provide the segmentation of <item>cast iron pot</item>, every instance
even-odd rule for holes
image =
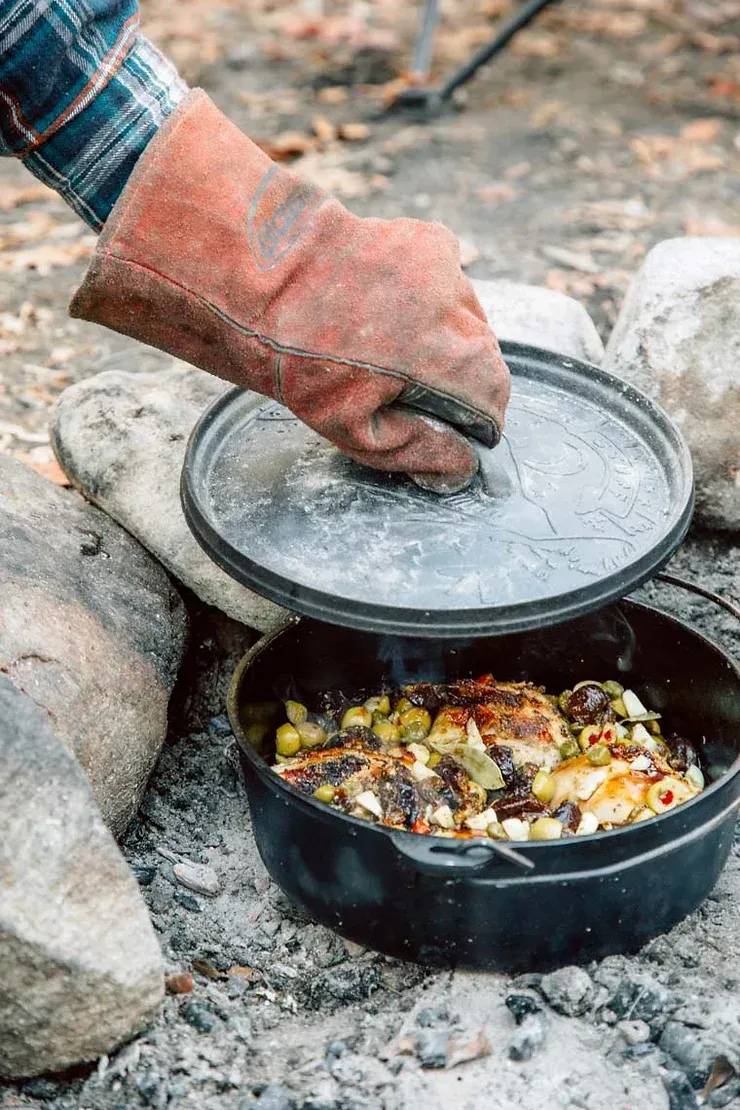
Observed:
[[[626,601],[599,612],[549,629],[459,643],[399,640],[298,619],[263,639],[244,657],[234,676],[227,706],[243,764],[257,846],[269,873],[288,896],[316,919],[356,942],[395,956],[436,965],[479,969],[530,970],[635,950],[691,913],[712,889],[730,852],[740,793],[740,669],[721,649],[682,622],[646,605]],[[342,814],[302,794],[269,770],[275,726],[285,720],[281,698],[293,696],[309,704],[322,689],[339,688],[348,693],[386,680],[451,679],[488,672],[506,679],[529,679],[558,691],[581,679],[616,677],[635,689],[651,708],[664,711],[673,729],[702,743],[703,761],[711,784],[698,798],[648,822],[591,837],[500,846],[491,840],[455,841],[386,829]]]

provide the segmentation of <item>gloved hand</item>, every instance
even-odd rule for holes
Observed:
[[[147,147],[105,226],[87,275],[72,302],[71,313],[122,332],[280,402],[355,460],[384,470],[406,472],[432,488],[464,488],[478,468],[471,444],[450,425],[492,447],[498,441],[509,394],[509,374],[471,286],[460,269],[458,240],[442,226],[405,219],[389,221],[357,218],[338,202],[275,164],[219,111],[201,90],[190,93]]]

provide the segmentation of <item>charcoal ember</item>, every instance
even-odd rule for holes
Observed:
[[[714,1075],[716,1083],[717,1068],[724,1059],[727,1063],[731,1075],[733,1070],[729,1062],[719,1054],[716,1031],[701,1029],[690,1027],[677,1020],[669,1020],[666,1024],[659,1041],[660,1048],[671,1057],[689,1079],[694,1087],[699,1088],[709,1083]]]
[[[530,1060],[543,1045],[547,1034],[548,1024],[545,1012],[537,1012],[525,1016],[519,1025],[509,1047],[509,1058],[518,1062],[524,1062]]]
[[[612,713],[608,696],[597,684],[588,684],[573,692],[567,700],[565,707],[566,714],[576,725],[584,727],[590,724],[600,723],[608,718]]]
[[[694,745],[687,739],[674,735],[665,739],[669,749],[669,763],[673,769],[683,773],[690,767],[699,763],[698,756]]]
[[[577,803],[570,801],[565,801],[553,812],[552,816],[560,822],[568,832],[575,833],[580,823],[582,813],[580,808]]]
[[[584,1014],[590,1009],[594,993],[594,984],[587,972],[581,968],[574,966],[568,966],[559,969],[543,977],[540,989],[551,1006],[558,1012],[567,1016],[579,1016]]]
[[[642,973],[635,973],[622,979],[613,996],[607,1003],[609,1010],[615,1014],[618,1020],[644,1020],[651,1028],[654,1034],[662,1030],[668,1019],[672,1001],[670,991],[650,976]]]
[[[545,1011],[542,999],[534,990],[523,987],[515,987],[510,990],[505,999],[505,1004],[519,1026],[527,1016]]]
[[[699,1110],[700,1103],[686,1075],[679,1071],[668,1071],[661,1077],[669,1100],[669,1110]]]

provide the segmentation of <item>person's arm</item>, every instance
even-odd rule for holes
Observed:
[[[354,459],[381,470],[406,472],[428,488],[449,491],[466,487],[479,467],[470,437],[492,447],[500,437],[510,388],[508,372],[484,313],[460,267],[459,243],[445,227],[412,220],[359,219],[334,199],[274,163],[198,90],[187,90],[165,58],[137,33],[135,0],[0,0],[0,151],[18,155],[34,173],[57,190],[93,228],[104,230],[87,274],[71,305],[72,314],[131,336],[278,401]]]
[[[0,0],[0,154],[16,156],[42,181],[57,191],[92,228],[99,232],[145,147],[189,90],[172,65],[138,30],[138,6],[135,0]]]

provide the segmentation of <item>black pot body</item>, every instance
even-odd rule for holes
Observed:
[[[694,910],[713,887],[730,851],[740,790],[740,672],[725,654],[693,630],[656,610],[628,601],[599,613],[546,630],[456,644],[390,639],[304,620],[264,640],[246,656],[236,673],[229,701],[232,724],[239,741],[257,845],[268,871],[289,897],[315,918],[360,944],[394,955],[437,965],[506,970],[538,969],[635,950]],[[712,785],[697,799],[659,818],[618,831],[575,840],[515,845],[518,853],[535,865],[528,872],[472,842],[446,840],[387,830],[346,816],[308,799],[273,775],[266,764],[275,727],[284,717],[280,699],[295,695],[308,702],[321,690],[338,687],[349,693],[388,680],[447,679],[490,672],[503,679],[530,679],[557,691],[581,679],[616,677],[638,691],[678,731],[700,742]]]

